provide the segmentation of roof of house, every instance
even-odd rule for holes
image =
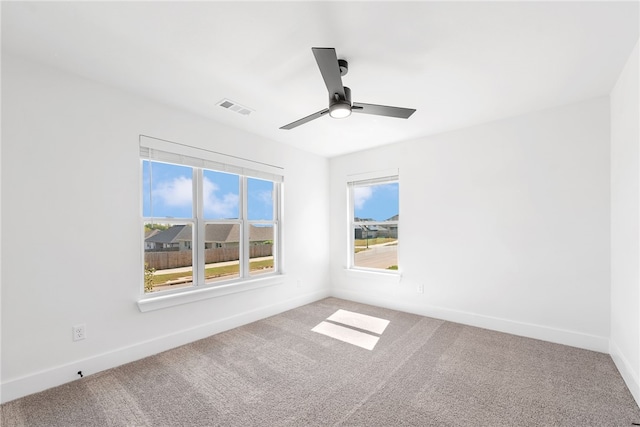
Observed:
[[[387,230],[387,228],[383,226],[377,225],[358,225],[354,226],[354,229],[363,229],[369,231],[376,231]]]
[[[376,221],[376,219],[370,218],[364,218],[354,217],[354,221]],[[398,221],[399,219],[399,214],[397,214],[385,220],[384,220],[380,222],[391,221]]]
[[[274,227],[270,226],[258,226],[250,225],[250,241],[262,241],[273,240],[274,236]]]
[[[171,243],[188,240],[188,241],[192,240],[192,234],[190,225],[174,225],[168,229],[152,235],[146,238],[145,241],[149,242],[160,243]]]
[[[226,243],[239,242],[240,238],[240,224],[207,224],[205,227],[205,242],[213,242]],[[144,241],[158,243],[173,243],[181,241],[192,241],[192,236],[191,225],[175,225],[156,234],[152,234]],[[269,226],[258,226],[250,225],[250,241],[260,241],[273,240],[273,227]]]
[[[205,242],[238,242],[240,239],[240,224],[209,224],[205,226]],[[260,241],[273,240],[273,227],[259,226],[250,225],[250,241]]]
[[[207,224],[205,227],[205,242],[239,242],[240,239],[239,236],[240,235],[239,230],[240,228],[238,224]]]
[[[163,230],[155,229],[151,229],[149,230],[145,230],[145,240],[161,232]]]

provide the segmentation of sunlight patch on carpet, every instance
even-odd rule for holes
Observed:
[[[379,318],[349,311],[340,309],[330,316],[327,320],[375,333],[381,335],[390,322],[391,321]]]
[[[312,329],[313,331],[368,350],[373,350],[380,337],[390,322],[387,320],[348,311],[340,309]],[[372,333],[361,332],[367,331]]]

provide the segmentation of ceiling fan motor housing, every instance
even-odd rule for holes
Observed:
[[[351,89],[345,86],[344,89],[345,96],[343,100],[338,93],[337,93],[330,97],[329,102],[329,112],[331,117],[336,118],[343,118],[348,117],[351,113]]]

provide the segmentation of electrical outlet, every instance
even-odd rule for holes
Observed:
[[[82,340],[86,338],[86,326],[83,324],[79,324],[81,325],[76,325],[72,327],[72,331],[73,335],[72,334],[73,341],[77,341]]]
[[[420,283],[421,284],[418,284],[417,288],[417,292],[421,294],[425,293],[424,292],[424,284]]]

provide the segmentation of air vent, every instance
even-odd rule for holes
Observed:
[[[233,101],[226,99],[224,99],[217,103],[218,106],[245,116],[249,115],[254,111],[247,107],[241,105]]]

